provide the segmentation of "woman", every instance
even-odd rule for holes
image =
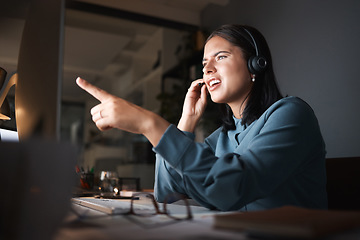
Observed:
[[[246,211],[267,209],[288,205],[327,209],[325,164],[325,148],[316,117],[310,107],[300,99],[295,97],[282,98],[275,81],[270,53],[266,41],[256,29],[247,26],[235,25],[224,25],[212,33],[205,44],[203,64],[203,79],[198,79],[192,83],[185,98],[182,116],[177,127],[155,114],[109,94],[93,86],[81,79],[77,81],[80,86],[102,102],[90,111],[99,130],[114,128],[142,134],[149,139],[157,156],[155,174],[155,195],[158,201],[163,201],[166,195],[172,192],[183,193],[208,208],[223,210],[239,210]],[[213,102],[222,104],[224,116],[223,125],[208,137],[203,144],[194,141],[194,130],[205,109],[207,92],[209,93]]]

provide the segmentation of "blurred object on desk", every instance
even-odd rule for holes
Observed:
[[[3,183],[2,189],[4,194],[0,199],[0,239],[50,239],[62,222],[65,215],[70,209],[71,192],[76,180],[76,176],[73,170],[77,157],[77,151],[73,145],[47,141],[33,140],[26,142],[0,142],[1,163],[4,170],[0,175],[0,182]]]
[[[80,179],[81,187],[85,189],[92,190],[94,187],[94,173],[81,173],[80,175]]]
[[[283,237],[291,239],[293,238],[300,239],[302,238],[311,239],[323,237],[344,232],[350,230],[360,228],[360,212],[340,211],[327,210],[309,209],[292,206],[285,206],[279,208],[260,211],[246,212],[235,212],[227,214],[215,215],[214,228],[223,228],[223,229],[243,231],[255,235],[272,238]]]
[[[117,172],[113,171],[101,171],[100,174],[100,180],[99,187],[101,194],[100,192],[100,196],[105,197],[112,197],[116,196],[120,194],[120,190],[119,180]]]

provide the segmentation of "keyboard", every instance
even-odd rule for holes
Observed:
[[[72,198],[72,202],[76,204],[90,208],[96,210],[109,214],[127,214],[130,210],[131,201],[129,200],[109,199],[97,198]],[[151,205],[147,205],[135,203],[133,205],[133,210],[140,213],[148,213],[152,211],[154,211],[154,207]]]

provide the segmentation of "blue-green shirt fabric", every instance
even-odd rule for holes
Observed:
[[[287,97],[276,102],[263,113],[261,117],[250,125],[245,127],[241,125],[241,120],[234,118],[237,129],[225,132],[219,128],[201,143],[194,141],[194,134],[180,131],[174,125],[170,125],[155,148],[156,160],[154,193],[157,200],[162,202],[167,194],[174,192],[185,194],[205,207],[224,211],[233,210],[247,211],[268,209],[287,205],[291,205],[310,208],[327,209],[325,159],[325,146],[316,116],[310,106],[298,97]]]

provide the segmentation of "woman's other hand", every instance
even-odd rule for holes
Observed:
[[[180,120],[178,124],[178,128],[183,131],[193,132],[197,124],[204,112],[207,104],[207,89],[205,83],[202,78],[197,80],[193,81],[187,92],[184,102],[182,115]]]

